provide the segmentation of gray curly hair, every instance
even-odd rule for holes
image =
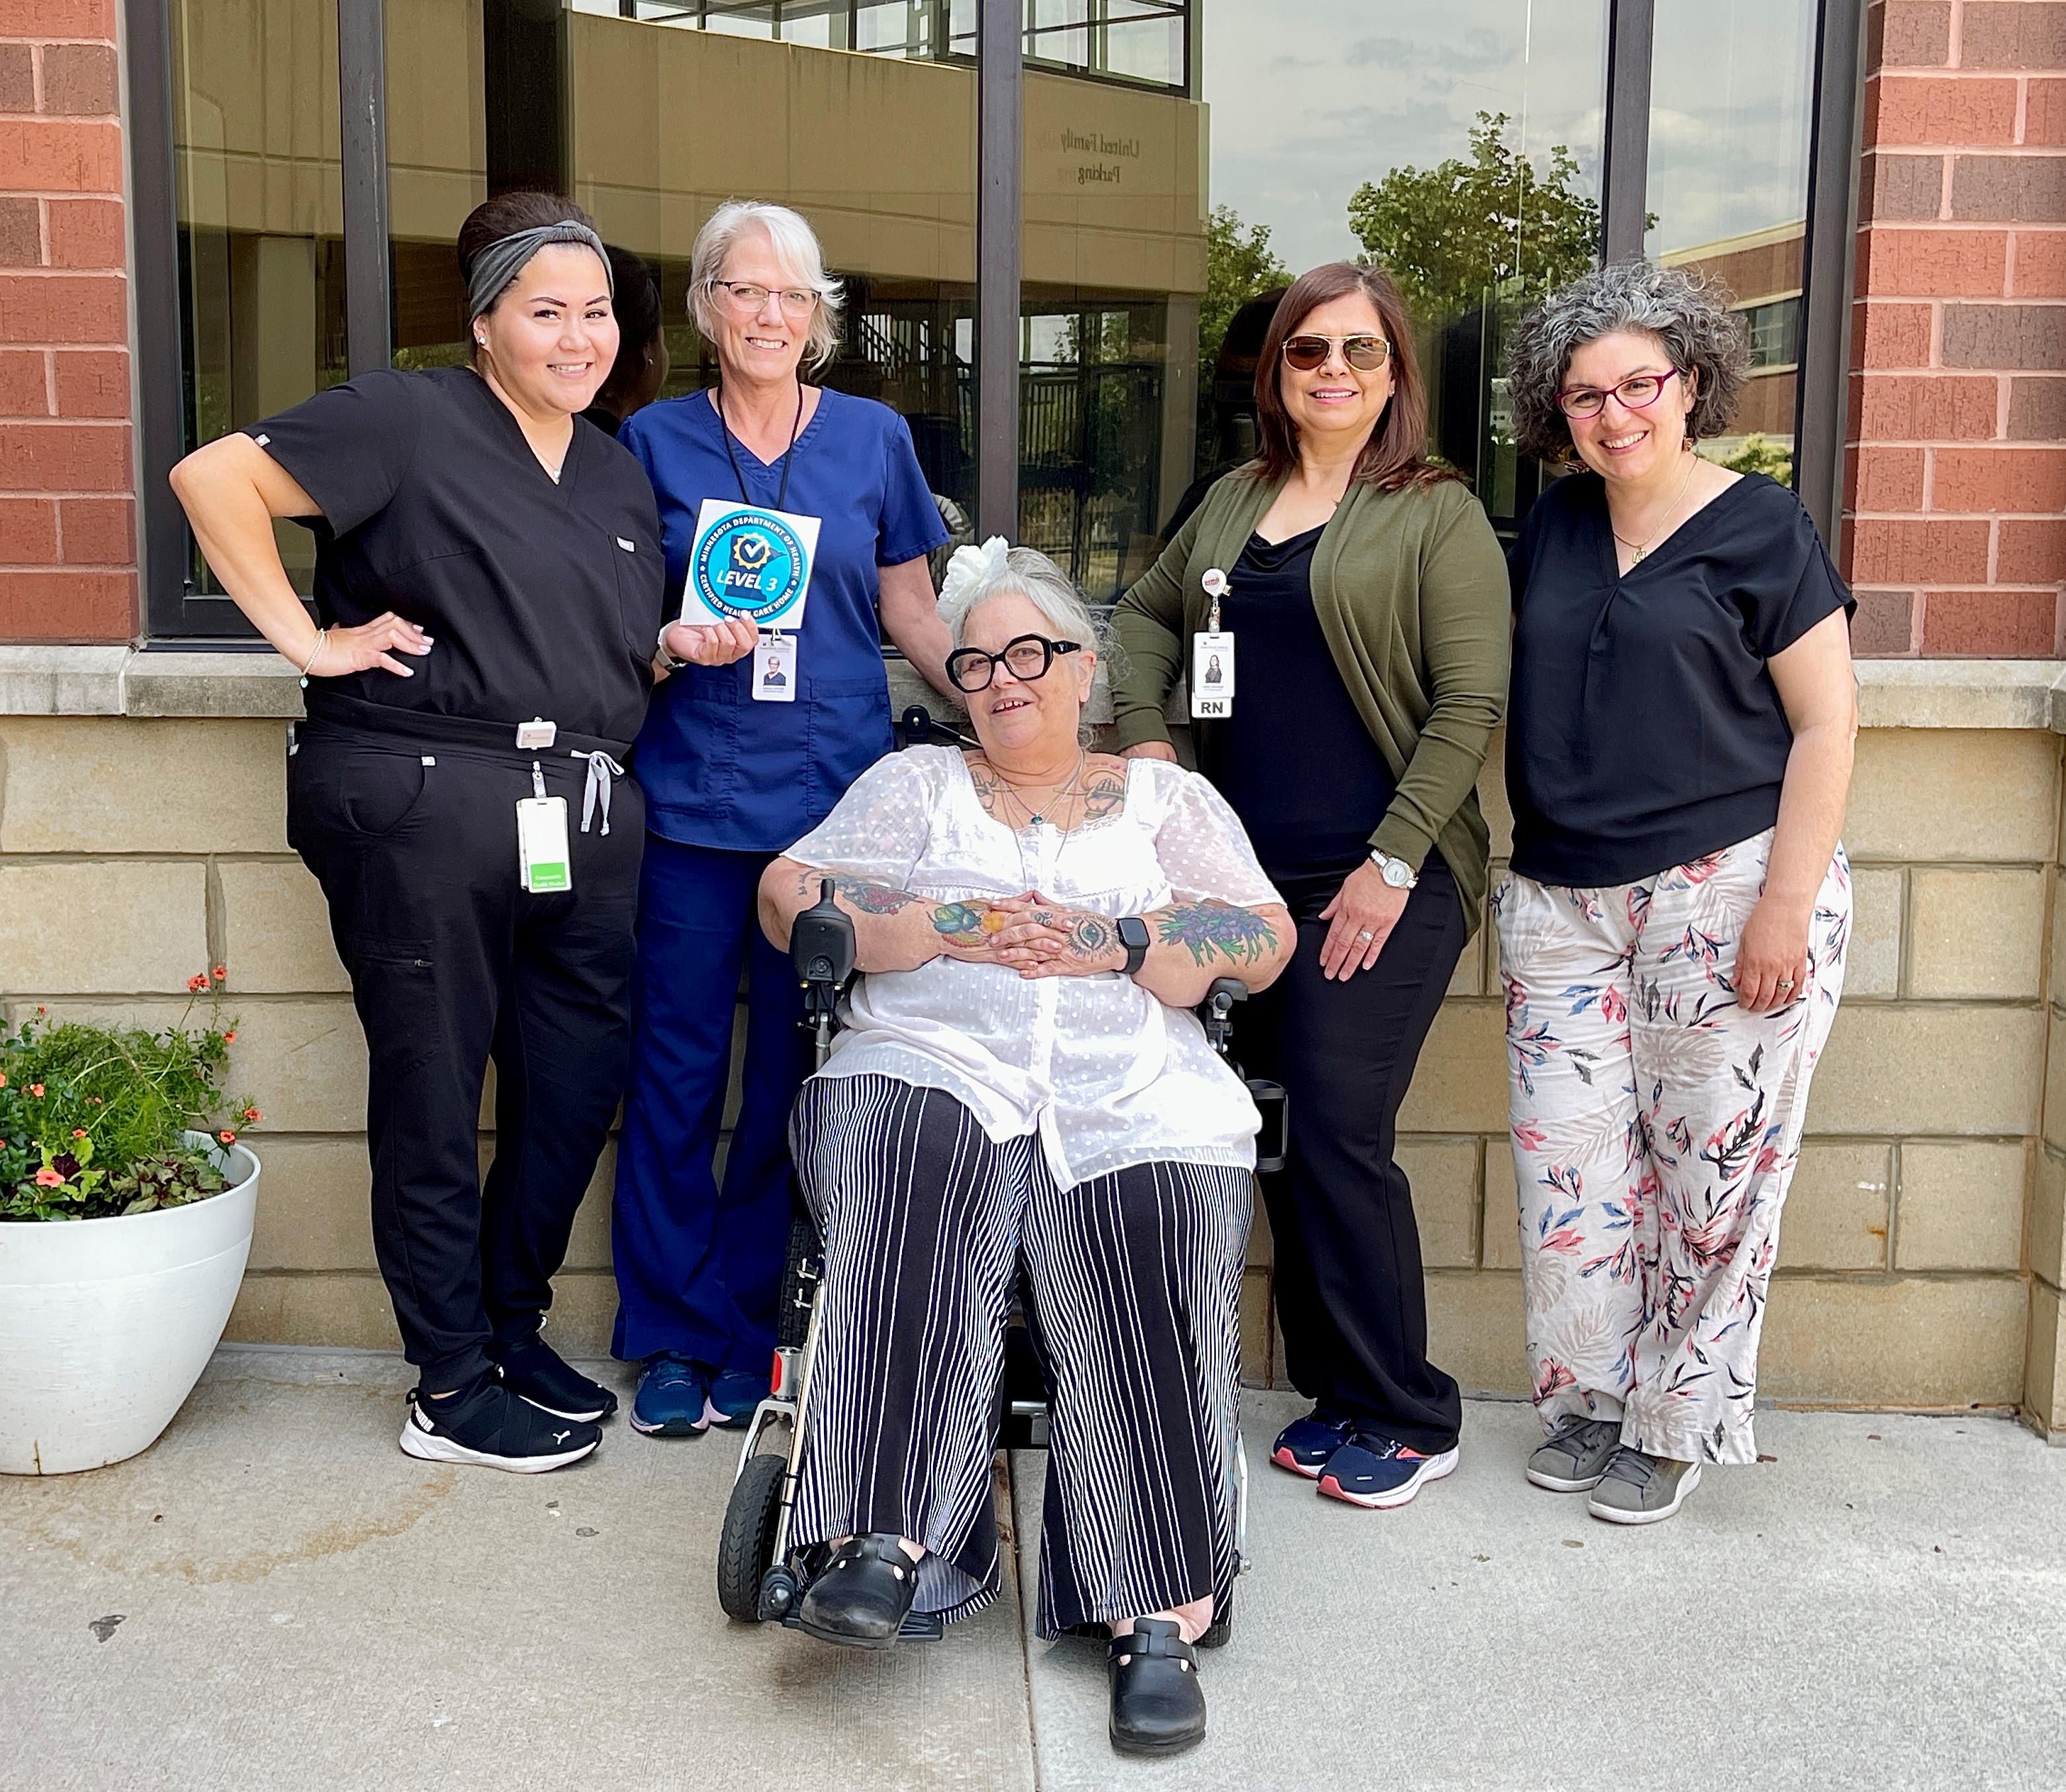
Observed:
[[[1748,334],[1741,317],[1727,308],[1725,289],[1704,277],[1638,261],[1610,263],[1556,290],[1522,317],[1509,339],[1505,359],[1517,441],[1522,452],[1551,462],[1571,452],[1570,426],[1555,401],[1574,352],[1593,340],[1622,330],[1654,338],[1673,367],[1695,375],[1695,399],[1686,423],[1688,438],[1695,441],[1721,435],[1728,427],[1750,367]]]

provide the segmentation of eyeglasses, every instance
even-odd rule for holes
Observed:
[[[1670,375],[1636,375],[1618,383],[1610,391],[1626,410],[1643,410],[1654,403],[1671,379],[1684,377],[1683,370],[1674,370]],[[1558,405],[1567,416],[1584,419],[1598,416],[1603,411],[1609,392],[1597,388],[1579,387],[1562,390],[1555,395]]]
[[[1056,656],[1080,651],[1080,643],[1067,640],[1051,640],[1035,634],[1014,639],[995,655],[975,647],[962,647],[949,655],[945,664],[948,678],[958,690],[970,694],[988,687],[992,683],[997,666],[1003,663],[1017,680],[1031,683],[1046,675]]]
[[[1323,367],[1338,342],[1347,365],[1359,371],[1373,371],[1384,366],[1391,354],[1390,344],[1382,337],[1361,334],[1338,339],[1319,334],[1300,334],[1288,338],[1282,345],[1283,359],[1290,367],[1305,372]]]
[[[757,315],[764,309],[772,292],[778,298],[784,312],[796,314],[808,314],[818,302],[819,294],[813,290],[802,288],[772,289],[757,283],[715,280],[711,282],[711,288],[725,291],[735,309],[747,315]]]

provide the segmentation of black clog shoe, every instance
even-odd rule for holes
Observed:
[[[820,1640],[853,1647],[884,1649],[893,1646],[916,1595],[918,1568],[893,1534],[861,1534],[840,1546],[806,1592],[798,1612],[798,1627]]]
[[[1130,1636],[1112,1637],[1108,1649],[1111,1696],[1108,1734],[1114,1749],[1126,1753],[1162,1755],[1180,1752],[1199,1743],[1206,1733],[1206,1710],[1193,1646],[1183,1641],[1178,1624],[1168,1620],[1142,1619]]]

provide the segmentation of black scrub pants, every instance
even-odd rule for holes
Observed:
[[[289,839],[322,884],[369,1049],[368,1130],[375,1247],[409,1360],[431,1393],[460,1388],[489,1366],[488,1344],[530,1337],[541,1325],[579,1203],[593,1176],[626,1079],[638,874],[644,834],[642,795],[629,777],[614,780],[609,833],[579,832],[586,764],[569,756],[567,740],[538,755],[457,737],[475,724],[411,718],[407,738],[313,720],[302,727],[289,772]],[[573,889],[532,896],[519,883],[515,804],[531,793],[534,757],[552,794],[568,799]],[[479,1170],[478,1125],[486,1066],[496,1064],[495,1156],[484,1180]]]
[[[1420,1248],[1408,1177],[1394,1159],[1397,1114],[1468,935],[1454,878],[1438,854],[1431,853],[1375,967],[1339,983],[1323,977],[1319,953],[1330,926],[1317,918],[1352,866],[1317,875],[1272,875],[1288,902],[1299,934],[1296,955],[1275,984],[1238,1011],[1236,1048],[1249,1072],[1281,1080],[1290,1096],[1290,1148],[1286,1170],[1260,1178],[1272,1230],[1276,1312],[1293,1385],[1317,1403],[1417,1451],[1435,1454],[1456,1444],[1462,1416],[1457,1383],[1428,1360],[1426,1302]]]

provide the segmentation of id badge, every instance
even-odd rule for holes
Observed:
[[[1190,715],[1193,720],[1223,719],[1230,717],[1235,691],[1235,643],[1232,630],[1207,630],[1194,635],[1190,679]]]
[[[525,797],[516,803],[521,884],[525,891],[534,894],[566,892],[572,888],[567,802],[563,797]]]
[[[764,633],[757,638],[753,655],[751,695],[756,701],[794,703],[796,696],[797,661],[797,637],[791,633]]]

